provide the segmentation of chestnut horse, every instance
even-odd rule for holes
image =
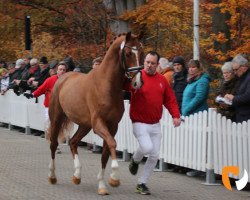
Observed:
[[[127,33],[116,38],[111,45],[106,54],[100,66],[92,70],[87,74],[72,72],[67,73],[57,81],[53,89],[50,99],[49,112],[50,122],[49,137],[50,141],[51,157],[49,179],[50,183],[55,184],[57,180],[55,173],[55,154],[58,144],[58,139],[69,123],[74,122],[80,126],[69,142],[70,148],[73,156],[75,171],[72,180],[75,184],[79,184],[81,180],[81,165],[79,159],[77,148],[77,144],[82,138],[88,134],[91,129],[103,139],[103,148],[101,160],[101,168],[98,174],[98,194],[104,195],[109,194],[104,181],[104,173],[110,154],[112,159],[111,166],[112,170],[109,181],[110,186],[116,187],[120,185],[120,181],[118,177],[118,164],[116,156],[116,142],[114,138],[118,128],[118,124],[122,117],[124,110],[122,87],[123,88],[124,75],[133,69],[141,69],[140,64],[142,64],[143,55],[142,46],[139,40],[141,36],[132,35],[131,33]],[[142,85],[137,83],[136,85]]]

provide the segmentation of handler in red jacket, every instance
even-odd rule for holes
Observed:
[[[137,151],[133,155],[129,167],[131,174],[136,175],[138,170],[139,164],[143,157],[143,156],[148,155],[148,157],[141,175],[138,180],[138,184],[136,190],[138,193],[146,195],[151,194],[146,184],[156,165],[159,155],[162,135],[159,122],[162,116],[163,108],[163,104],[168,110],[173,118],[173,123],[175,127],[179,126],[181,122],[179,108],[173,91],[163,75],[159,74],[156,70],[160,58],[157,52],[150,51],[146,56],[144,62],[144,68],[142,71],[142,77],[144,84],[140,89],[133,89],[130,84],[126,84],[126,90],[132,91],[131,92],[130,117],[133,123],[133,132],[139,144]]]
[[[38,97],[44,94],[45,96],[44,102],[45,110],[45,124],[46,122],[45,129],[45,133],[47,132],[50,121],[49,120],[48,109],[49,105],[50,95],[55,84],[59,77],[65,73],[66,73],[67,67],[66,63],[62,63],[61,61],[57,67],[57,74],[50,77],[45,80],[43,84],[36,89],[32,94],[28,93],[24,93],[24,97],[25,96],[28,98]]]

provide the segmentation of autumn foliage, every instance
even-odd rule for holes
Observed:
[[[144,44],[146,50],[157,50],[161,55],[170,59],[177,55],[183,55],[187,60],[193,57],[193,1],[189,0],[149,0],[135,10],[128,11],[119,16],[112,15],[112,10],[108,10],[103,6],[103,1],[99,0],[87,1],[89,0],[56,0],[52,1],[46,0],[12,0],[8,1],[0,0],[0,31],[1,35],[0,42],[1,47],[0,52],[1,58],[8,60],[14,60],[30,52],[24,51],[24,16],[27,15],[31,16],[32,38],[32,55],[38,57],[45,54],[49,59],[56,58],[60,59],[69,53],[76,60],[80,62],[84,62],[104,53],[113,35],[108,24],[118,19],[126,21],[133,32],[138,33],[142,31],[145,33]],[[250,46],[249,9],[250,5],[248,0],[221,0],[220,3],[214,4],[207,0],[202,0],[200,4],[200,47],[201,59],[207,66],[220,67],[226,59],[233,56],[238,53],[250,53]],[[229,30],[228,35],[223,32],[213,32],[214,21],[221,20],[214,18],[213,13],[217,8],[222,13],[227,13],[229,17],[225,22]],[[230,44],[229,49],[225,50],[217,47],[224,44]],[[215,49],[215,42],[217,46]]]

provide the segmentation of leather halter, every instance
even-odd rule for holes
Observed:
[[[124,52],[125,47],[126,47],[135,51],[140,51],[138,50],[142,48],[142,46],[141,44],[139,48],[133,47],[126,45],[124,45],[124,49],[123,47],[121,54],[122,54],[121,60],[122,58],[122,66],[125,71],[125,76],[126,74],[127,78],[132,79],[134,78],[134,76],[144,68],[144,65],[132,67],[128,68],[126,65],[126,59],[125,50]],[[136,72],[133,77],[129,73],[131,72]]]

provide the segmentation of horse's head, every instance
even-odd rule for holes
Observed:
[[[142,42],[141,44],[140,40],[142,37],[142,33],[138,36],[132,35],[131,32],[128,32],[125,37],[125,38],[124,42],[123,40],[120,46],[121,50],[121,57],[122,67],[124,68],[126,75],[130,80],[131,78],[132,87],[136,89],[141,88],[143,84],[143,82],[141,76],[141,69],[143,69],[143,62],[144,56],[142,46]]]

